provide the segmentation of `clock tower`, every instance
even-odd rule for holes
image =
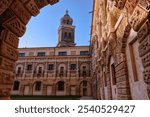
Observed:
[[[68,47],[75,46],[74,40],[75,36],[74,32],[75,34],[75,26],[71,25],[73,24],[73,20],[68,13],[68,10],[67,10],[65,15],[61,18],[61,22],[58,30],[58,34],[59,38],[58,36],[58,42],[57,47]]]

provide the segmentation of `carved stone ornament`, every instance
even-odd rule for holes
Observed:
[[[137,32],[147,19],[148,13],[148,11],[144,9],[142,9],[144,8],[139,5],[137,5],[129,21],[129,22],[131,26],[134,30],[135,31]]]

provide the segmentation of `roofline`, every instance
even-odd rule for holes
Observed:
[[[71,48],[84,47],[90,47],[90,45],[85,45],[81,46],[77,46],[67,47],[30,47],[18,48],[19,49],[46,49],[59,48]]]

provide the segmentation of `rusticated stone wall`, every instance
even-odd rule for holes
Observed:
[[[23,36],[26,30],[26,26],[32,16],[35,16],[39,14],[40,13],[40,9],[49,4],[52,5],[58,2],[60,0],[0,0],[0,99],[9,99],[10,97],[10,93],[12,86],[12,85],[14,78],[14,73],[13,73],[15,61],[18,59],[18,50],[17,52],[19,37]]]
[[[100,74],[98,78],[93,74],[92,78],[94,83],[99,78],[100,83],[97,83],[98,87],[101,91],[96,98],[101,97],[101,99],[113,99],[114,94],[118,99],[149,99],[150,97],[150,52],[150,46],[149,48],[150,40],[150,31],[149,33],[150,23],[149,12],[150,8],[149,4],[150,4],[149,0],[94,0],[93,14],[91,34],[91,41],[92,63],[92,71],[96,74]],[[111,60],[112,58],[114,61],[113,66],[114,64],[114,72],[113,74],[110,65],[112,65]],[[98,42],[98,47],[95,47],[95,42]],[[106,71],[102,70],[98,71],[94,69],[105,69]],[[113,79],[116,80],[116,85],[113,84]],[[141,94],[144,96],[137,97]],[[94,67],[96,63],[97,67]]]

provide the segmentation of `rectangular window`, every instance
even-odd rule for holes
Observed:
[[[80,55],[83,56],[88,56],[89,54],[89,52],[87,51],[80,51]]]
[[[59,52],[59,54],[57,55],[62,56],[66,56],[67,54],[67,52]]]
[[[37,56],[45,56],[45,52],[38,52]]]
[[[27,66],[27,70],[32,70],[32,65],[30,64],[28,65]]]
[[[76,64],[71,64],[71,70],[76,70]]]
[[[25,53],[19,53],[19,57],[25,57]]]
[[[54,65],[53,64],[49,64],[48,66],[48,70],[54,70]]]

